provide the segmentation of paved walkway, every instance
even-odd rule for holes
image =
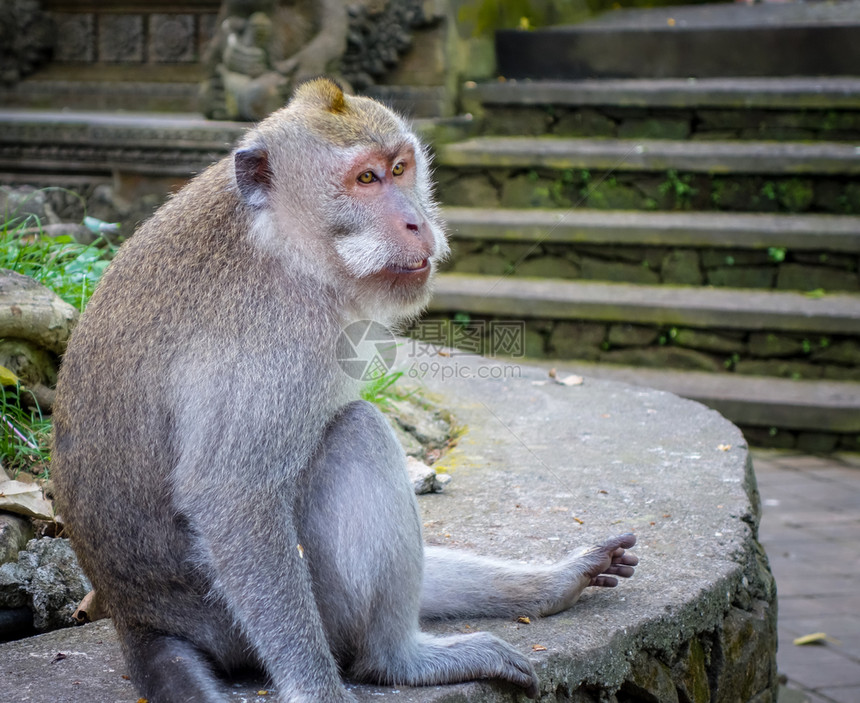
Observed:
[[[839,455],[824,458],[785,452],[758,450],[752,453],[764,509],[760,537],[766,549],[777,584],[779,603],[779,640],[778,667],[781,675],[787,676],[787,687],[781,690],[779,703],[860,703],[860,576],[860,455]],[[826,633],[831,639],[820,644],[801,646],[793,644],[794,638],[820,632]]]

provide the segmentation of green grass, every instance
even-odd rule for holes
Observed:
[[[70,237],[49,237],[42,234],[39,220],[33,216],[15,217],[14,213],[5,218],[0,226],[0,268],[8,269],[30,277],[54,291],[58,296],[78,309],[82,311],[114,253],[117,247],[99,241],[90,245],[79,244]],[[11,475],[23,470],[47,478],[51,425],[50,418],[44,416],[31,394],[19,385],[0,385],[0,461]]]
[[[51,424],[50,418],[43,416],[37,405],[27,408],[26,398],[22,398],[27,392],[18,386],[0,387],[0,459],[6,472],[13,478],[22,470],[47,479],[48,470]]]
[[[69,236],[47,237],[31,231],[40,229],[37,218],[30,216],[6,221],[0,227],[0,268],[9,269],[30,277],[49,288],[65,301],[82,310],[113,255],[115,247],[97,242],[90,245],[79,244]]]

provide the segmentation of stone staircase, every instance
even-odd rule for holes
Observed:
[[[757,77],[752,78],[523,80],[468,86],[465,101],[475,118],[472,136],[437,148],[436,173],[455,252],[437,286],[429,317],[456,320],[460,340],[481,339],[484,354],[524,356],[531,362],[658,387],[706,402],[740,425],[753,443],[826,451],[860,447],[860,78]],[[523,343],[516,349],[493,349],[492,326],[503,321],[519,323]]]

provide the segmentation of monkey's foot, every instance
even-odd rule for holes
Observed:
[[[590,578],[589,586],[614,587],[618,584],[618,577],[627,578],[633,576],[635,567],[640,560],[634,554],[627,554],[626,550],[635,545],[637,537],[630,532],[610,539],[602,544],[594,546],[583,557],[594,560],[584,574]]]
[[[548,615],[560,612],[572,606],[579,598],[584,589],[589,586],[614,587],[618,582],[618,577],[625,578],[632,577],[639,558],[625,551],[636,543],[636,536],[628,533],[611,538],[600,544],[574,552],[561,562],[551,569],[552,577],[546,592],[548,596],[537,608],[540,615]]]

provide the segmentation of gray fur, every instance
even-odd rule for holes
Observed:
[[[371,100],[341,97],[329,82],[317,81],[300,89],[293,102],[249,133],[236,157],[225,159],[191,182],[149,220],[119,251],[76,329],[63,364],[55,412],[54,474],[60,510],[83,566],[112,615],[136,686],[151,703],[227,700],[215,674],[251,665],[264,668],[283,701],[329,703],[354,700],[340,682],[343,673],[358,680],[404,684],[437,684],[483,678],[505,679],[537,695],[537,679],[527,658],[487,633],[433,639],[419,630],[419,616],[546,614],[571,605],[584,587],[631,574],[635,558],[622,555],[633,537],[614,539],[585,556],[572,557],[553,568],[534,569],[429,549],[425,568],[420,521],[398,442],[377,409],[352,399],[354,387],[335,362],[336,337],[350,321],[373,318],[392,324],[417,313],[427,301],[432,270],[448,250],[431,192],[427,157],[397,117]],[[406,154],[407,176],[364,191],[343,175],[350,159],[365,157],[382,164],[379,153]],[[351,236],[350,225],[381,260],[374,263],[337,239]],[[403,273],[402,266],[426,258],[430,262],[421,274]]]

